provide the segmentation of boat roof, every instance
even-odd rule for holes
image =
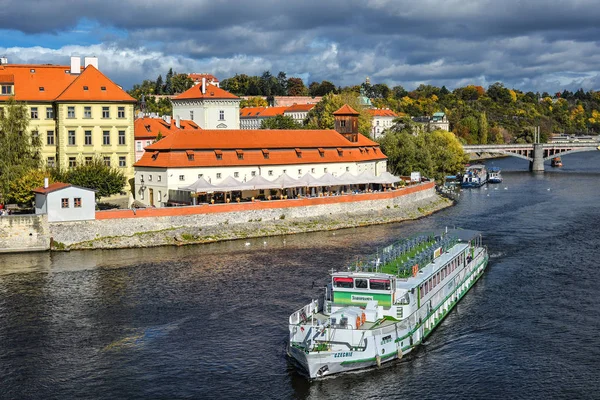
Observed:
[[[493,172],[499,172],[502,170],[498,167],[494,166],[493,167],[489,167],[488,170],[488,171]]]
[[[487,167],[483,164],[473,164],[475,165],[471,165],[466,168],[468,169],[484,169]]]

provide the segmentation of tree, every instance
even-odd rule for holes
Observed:
[[[478,133],[479,143],[482,144],[487,144],[488,142],[488,135],[489,129],[486,115],[485,111],[479,115],[478,122]]]
[[[273,77],[270,71],[265,71],[260,78],[260,81],[259,85],[262,95],[269,96],[273,95],[276,83],[277,83],[277,78]]]
[[[431,176],[438,181],[442,181],[449,173],[454,174],[463,170],[465,165],[469,159],[468,155],[464,153],[462,146],[453,133],[442,130],[437,130],[425,135],[425,141],[431,157],[433,172]]]
[[[10,98],[5,102],[4,112],[0,114],[0,197],[5,200],[10,197],[10,182],[17,180],[30,170],[40,167],[40,155],[41,143],[39,136],[28,133],[29,117],[27,106],[23,103],[17,103],[14,98]]]
[[[31,205],[35,197],[34,193],[31,191],[36,188],[44,185],[44,178],[48,177],[49,173],[39,169],[30,169],[16,179],[11,181],[9,184],[9,192],[7,196],[7,202],[26,205]],[[49,179],[49,183],[53,183],[53,179]]]
[[[292,77],[287,80],[287,94],[290,96],[308,96],[308,90],[304,84],[301,78]]]
[[[277,76],[277,83],[275,87],[275,95],[283,96],[287,95],[287,77],[285,72],[281,71],[280,71]]]
[[[163,91],[163,82],[162,75],[159,75],[156,81],[155,85],[154,94],[160,95]]]
[[[324,96],[319,103],[316,104],[314,108],[310,110],[305,120],[305,125],[310,129],[333,129],[335,121],[333,113],[346,104],[347,104],[359,113],[358,124],[358,130],[365,136],[370,137],[371,124],[372,116],[360,105],[356,94],[352,92],[346,92],[338,95],[331,93]]]
[[[301,129],[303,126],[297,122],[290,116],[278,115],[273,118],[263,119],[261,123],[261,129]]]
[[[66,171],[60,175],[61,180],[67,183],[96,190],[96,199],[98,199],[120,193],[123,189],[126,182],[126,178],[121,170],[105,165],[103,160],[96,156],[92,161],[86,164],[80,163],[75,167]]]
[[[173,94],[173,90],[172,79],[174,74],[172,69],[171,67],[166,75],[164,91],[164,94],[171,95]]]
[[[240,102],[240,109],[247,107],[264,107],[268,106],[268,104],[267,100],[262,97],[258,96],[254,97],[251,97],[247,99],[242,99]]]
[[[194,86],[193,80],[186,74],[181,73],[181,74],[174,74],[171,80],[172,84],[173,94],[182,93]]]

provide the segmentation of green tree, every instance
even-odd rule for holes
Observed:
[[[333,129],[335,125],[335,120],[333,113],[346,104],[347,104],[359,113],[358,124],[358,131],[367,137],[370,137],[371,123],[372,117],[359,103],[356,93],[350,92],[346,92],[341,94],[335,94],[331,93],[324,96],[308,114],[304,122],[308,129]]]
[[[433,171],[432,177],[438,181],[442,181],[449,173],[454,174],[463,170],[465,165],[469,159],[468,155],[464,153],[462,146],[453,133],[442,130],[437,130],[424,135],[427,148],[430,154],[432,163]]]
[[[485,111],[479,115],[478,122],[478,131],[479,143],[482,144],[487,144],[488,142],[488,138],[489,128]]]
[[[261,129],[301,129],[302,125],[297,122],[290,116],[278,115],[272,118],[263,119],[261,123]]]
[[[275,87],[275,95],[283,96],[287,95],[287,77],[285,72],[281,71],[280,71],[277,76],[277,83]]]
[[[11,181],[9,184],[9,191],[7,197],[7,203],[13,203],[27,205],[31,205],[35,197],[34,193],[31,191],[36,188],[44,185],[44,178],[49,177],[49,173],[39,169],[30,169],[16,179]],[[51,178],[48,183],[54,183]]]
[[[173,94],[173,84],[172,79],[174,74],[172,69],[171,67],[166,75],[165,81],[164,94],[171,95]]]
[[[174,94],[182,93],[191,88],[194,84],[193,80],[186,74],[181,73],[179,74],[174,74],[171,80]]]
[[[258,96],[254,97],[251,97],[247,99],[242,99],[240,102],[240,109],[247,107],[264,107],[268,106],[268,104],[267,100],[262,97]]]
[[[302,78],[292,77],[287,80],[287,94],[290,96],[308,96],[308,90],[304,84]]]
[[[60,176],[62,181],[75,185],[96,190],[96,199],[98,199],[120,193],[124,188],[126,182],[126,178],[121,170],[105,165],[101,158],[96,157],[89,163],[80,163],[75,167],[64,172]]]
[[[41,142],[38,135],[33,135],[28,132],[29,120],[28,107],[23,103],[17,103],[14,98],[10,98],[5,102],[4,112],[0,114],[0,197],[6,201],[10,196],[10,182],[17,180],[30,170],[39,168],[40,164],[40,156]]]
[[[155,85],[154,94],[160,95],[163,91],[163,82],[162,75],[159,75],[156,81]]]

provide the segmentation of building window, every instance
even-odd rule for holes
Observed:
[[[341,120],[340,122],[340,126],[343,127],[347,126],[346,125],[346,121],[345,120]]]
[[[142,142],[141,141],[137,141],[136,144],[136,151],[141,151],[143,150],[142,146]]]
[[[55,165],[55,157],[48,157],[47,160],[47,166],[49,167],[53,167],[51,168],[55,167],[56,163]]]
[[[125,107],[118,107],[118,118],[122,119],[125,118]]]
[[[33,131],[32,132],[32,143],[38,139],[39,137],[39,131],[35,130]]]
[[[223,121],[224,120],[225,120],[224,110],[220,110],[219,113],[219,120]]]
[[[81,208],[81,198],[74,198],[74,208]]]
[[[91,111],[91,107],[87,106],[85,107],[84,108],[84,118],[88,119],[92,117]]]
[[[190,120],[193,120],[194,118],[194,114],[193,109],[192,111],[191,109],[189,113],[190,117],[189,116]]]
[[[185,180],[185,176],[183,175],[179,175],[179,181],[184,181]]]
[[[124,156],[119,156],[119,167],[126,167],[126,157]]]
[[[125,131],[118,131],[118,141],[119,145],[125,145]]]
[[[346,172],[349,172],[350,171],[350,167],[348,165],[346,168]]]
[[[109,166],[110,166],[111,162],[111,160],[110,156],[104,156],[103,159],[104,165]]]
[[[86,156],[85,159],[85,165],[90,165],[92,162],[93,158],[89,156]]]
[[[201,178],[203,177],[203,174],[199,174],[197,175],[199,180]]]
[[[69,157],[68,162],[68,164],[69,168],[73,168],[76,167],[76,158],[74,157]]]
[[[92,145],[92,132],[93,131],[87,130],[85,131],[84,132],[84,144],[87,145]]]
[[[313,173],[315,173],[315,168],[311,168],[311,173],[315,174]]]
[[[328,172],[328,168],[326,166],[324,169],[324,173],[327,173]]]
[[[221,179],[222,174],[221,173],[217,173],[216,176],[217,179]]]
[[[237,155],[238,160],[243,160],[244,158],[244,157],[243,153],[238,152]]]
[[[222,154],[216,154],[216,159],[218,160],[222,160]]]
[[[67,111],[67,118],[75,118],[75,107],[73,106],[68,106]]]
[[[256,171],[251,171],[251,175],[252,177],[256,176]]]
[[[31,109],[30,113],[31,119],[38,119],[38,107],[31,107]]]
[[[12,86],[10,85],[2,85],[1,87],[1,91],[2,95],[8,95],[12,94]]]
[[[47,107],[46,110],[46,118],[48,119],[52,119],[54,118],[54,114],[53,109],[52,107]]]
[[[149,140],[146,141],[146,146],[149,146],[151,143],[151,141]]]
[[[83,86],[83,90],[86,91],[90,90],[89,89],[88,86]]]
[[[160,175],[157,176],[157,181],[160,182],[161,182],[162,178],[162,176]]]
[[[54,135],[54,131],[47,131],[47,145],[53,145],[55,144]]]
[[[234,172],[234,178],[238,178],[239,176],[239,172]]]
[[[153,178],[152,175],[148,175],[148,181],[151,182],[152,182]]]
[[[71,130],[69,131],[68,132],[68,144],[70,145],[74,145],[76,144],[75,139],[75,131]]]
[[[102,117],[103,119],[107,119],[110,118],[110,111],[108,106],[103,106],[102,109]]]
[[[194,153],[188,153],[187,156],[188,161],[194,161],[195,157]]]
[[[268,176],[273,176],[273,170],[269,170],[268,172]]]
[[[103,145],[110,145],[110,131],[103,131]]]
[[[67,198],[62,198],[61,201],[61,207],[64,208],[69,208],[69,199]]]
[[[376,126],[379,126],[380,125],[380,121],[378,119],[376,122]]]
[[[301,175],[302,173],[302,169],[298,169],[298,175]]]

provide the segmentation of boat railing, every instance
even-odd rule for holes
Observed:
[[[309,320],[312,316],[314,314],[318,312],[319,300],[312,300],[311,302],[295,312],[289,316],[289,325],[296,325]]]

